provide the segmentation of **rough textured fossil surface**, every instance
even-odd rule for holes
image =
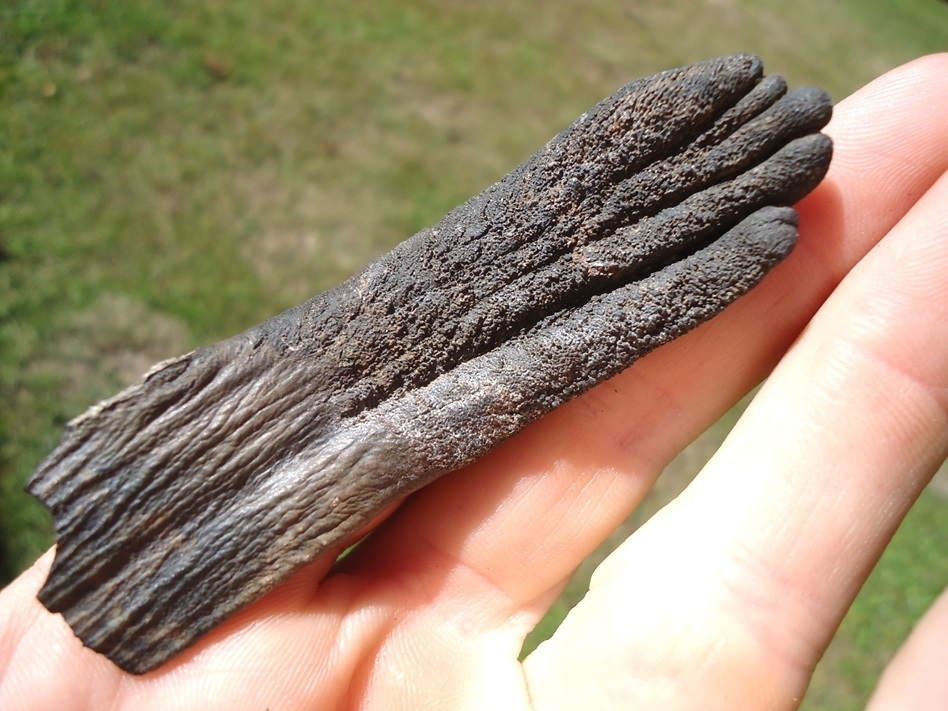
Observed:
[[[545,413],[626,368],[639,357],[709,319],[759,282],[793,248],[797,234],[793,204],[820,182],[830,162],[831,142],[819,132],[831,115],[831,101],[820,89],[787,90],[780,77],[764,77],[760,60],[750,55],[732,55],[635,81],[588,111],[519,168],[337,287],[234,337],[158,365],[139,383],[70,422],[60,444],[35,472],[28,489],[51,510],[59,537],[55,561],[39,598],[50,611],[61,613],[82,641],[128,671],[142,673],[157,667],[213,627],[364,526],[384,508],[451,470],[470,462]]]

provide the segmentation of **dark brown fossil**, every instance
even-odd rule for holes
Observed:
[[[451,470],[471,462],[545,413],[626,368],[639,357],[709,319],[759,282],[794,247],[797,215],[790,206],[821,182],[830,161],[831,142],[819,132],[831,115],[831,100],[817,88],[788,93],[780,77],[764,77],[757,57],[735,54],[635,81],[594,107],[516,170],[339,286],[238,336],[158,365],[137,384],[71,421],[58,447],[35,472],[28,489],[51,510],[59,538],[55,561],[39,598],[50,611],[61,613],[82,641],[130,672],[146,673],[196,641],[201,635],[355,532],[391,504]]]

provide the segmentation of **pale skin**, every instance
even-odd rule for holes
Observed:
[[[801,241],[795,252],[762,285],[719,317],[537,423],[464,471],[446,477],[405,502],[341,567],[319,561],[174,660],[142,678],[125,674],[103,657],[82,647],[59,616],[50,614],[34,599],[51,562],[51,552],[0,593],[0,709],[461,709],[794,709],[805,692],[813,667],[894,530],[948,452],[948,96],[948,54],[920,59],[877,80],[838,106],[827,132],[835,140],[835,158],[825,183],[801,204]],[[726,443],[684,494],[630,538],[596,571],[589,594],[552,638],[521,663],[517,658],[523,639],[558,593],[573,568],[635,508],[670,459],[771,370],[772,375]],[[945,593],[925,616],[881,678],[870,710],[948,708],[948,599]]]

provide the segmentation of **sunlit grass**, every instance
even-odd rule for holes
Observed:
[[[942,3],[920,0],[826,3],[735,0],[619,3],[605,0],[398,2],[394,0],[286,4],[270,0],[197,3],[24,0],[0,5],[0,570],[0,584],[27,566],[52,541],[47,514],[20,490],[28,475],[53,446],[66,420],[136,377],[150,362],[233,333],[334,284],[512,168],[587,107],[633,77],[738,49],[756,52],[794,85],[819,83],[839,99],[887,69],[929,51],[948,47],[948,11]],[[894,578],[921,580],[910,562]],[[852,625],[867,629],[875,621],[863,618]],[[581,579],[569,594],[582,594]]]

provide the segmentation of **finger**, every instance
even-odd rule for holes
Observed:
[[[907,709],[918,711],[939,711],[948,707],[948,677],[944,672],[944,660],[948,658],[948,590],[946,590],[922,618],[907,640],[887,667],[867,707],[867,711],[896,711]]]
[[[561,701],[566,693],[599,694],[603,704],[618,690],[627,705],[657,705],[663,708],[795,708],[806,687],[811,672],[845,612],[907,510],[948,453],[948,293],[948,214],[948,176],[946,172],[874,250],[848,275],[774,373],[725,444],[687,491],[608,559],[596,573],[588,595],[552,640],[524,663],[534,694]],[[573,679],[610,680],[606,685],[558,684],[569,669]]]
[[[0,592],[0,707],[6,710],[27,709],[34,711],[65,708],[64,700],[89,699],[90,708],[104,708],[116,686],[117,669],[105,659],[84,649],[60,616],[49,614],[36,598],[36,594],[45,579],[52,562],[51,550],[18,578]]]
[[[710,323],[639,362],[635,367],[541,420],[477,464],[448,477],[415,497],[359,555],[372,571],[439,570],[460,561],[485,590],[492,585],[520,609],[533,601],[538,612],[577,563],[626,517],[643,496],[667,461],[761,378],[791,342],[846,269],[865,253],[932,183],[948,161],[948,125],[931,120],[924,131],[915,130],[921,115],[939,116],[948,110],[948,88],[943,81],[948,55],[919,61],[886,76],[842,104],[830,128],[837,142],[829,179],[802,207],[801,247],[763,285]],[[877,173],[901,188],[880,195],[861,185],[866,173]],[[861,128],[864,115],[872,116],[874,133]],[[469,593],[467,578],[457,589],[462,597]],[[884,148],[893,142],[901,143],[898,155]],[[868,165],[862,155],[875,157]]]

